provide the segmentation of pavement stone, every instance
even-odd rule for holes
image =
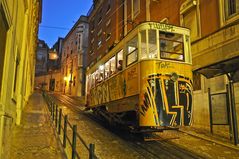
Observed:
[[[46,159],[44,158],[51,159],[64,159],[66,158],[62,148],[55,135],[55,133],[50,121],[49,117],[47,114],[47,110],[45,101],[40,93],[35,93],[30,97],[28,105],[24,108],[23,112],[21,125],[13,127],[13,129],[11,141],[10,154],[9,158],[12,159]]]

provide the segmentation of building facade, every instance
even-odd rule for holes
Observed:
[[[87,20],[88,20],[86,16],[81,16],[69,32],[64,39],[63,44],[62,60],[61,67],[63,78],[62,76],[63,84],[63,93],[76,96],[84,96],[85,90],[85,75],[86,59],[88,44],[88,24]]]
[[[194,108],[193,126],[199,128],[209,131],[212,126],[215,131],[219,133],[224,132],[228,135],[229,123],[232,112],[227,112],[230,106],[226,101],[226,96],[211,96],[209,101],[208,88],[210,88],[211,94],[227,92],[226,85],[230,83],[225,73],[229,73],[236,79],[238,75],[238,69],[237,58],[239,55],[239,47],[237,47],[239,38],[238,34],[239,0],[178,0],[179,1],[171,0],[164,1],[156,0],[117,0],[113,1],[109,0],[95,0],[88,14],[89,18],[89,32],[88,67],[90,67],[105,55],[136,26],[142,22],[147,21],[154,21],[186,27],[191,30],[192,54],[193,61],[194,81],[194,95],[193,100]],[[239,116],[239,100],[238,96],[239,90],[237,80],[234,80],[234,88],[235,92],[234,96],[237,111],[235,115]],[[216,64],[224,67],[217,71],[210,71],[214,68],[208,67]],[[212,120],[220,125],[212,125]],[[213,108],[208,108],[211,101]],[[225,72],[223,68],[227,69]]]
[[[48,61],[48,56],[49,48],[47,44],[42,40],[38,40],[38,44],[37,49],[36,58],[35,75],[36,76],[38,76],[47,74],[48,69],[47,65]]]
[[[35,65],[37,42],[38,26],[41,20],[41,16],[42,0],[18,0],[16,1],[0,0],[0,69],[0,151],[0,158],[8,158],[10,154],[9,153],[9,141],[11,138],[11,131],[15,124],[20,124],[22,111],[24,107],[28,101],[29,96],[32,94],[33,90],[35,71]]]
[[[53,46],[51,49],[52,51],[56,53],[57,56],[56,59],[52,60],[51,64],[50,62],[49,65],[50,65],[49,68],[56,70],[57,70],[61,68],[61,59],[62,55],[63,41],[64,39],[60,37],[59,37],[57,41]]]

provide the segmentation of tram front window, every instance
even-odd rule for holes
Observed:
[[[145,59],[148,58],[147,53],[147,47],[146,34],[146,30],[144,30],[140,32],[141,38],[141,59]]]
[[[184,56],[183,39],[183,35],[179,34],[163,32],[160,32],[160,57],[163,59],[169,59],[181,61],[184,61]]]
[[[149,58],[158,58],[157,49],[157,43],[156,34],[156,30],[150,30],[148,31],[149,37],[149,41],[148,39],[149,45],[148,43],[149,47]]]

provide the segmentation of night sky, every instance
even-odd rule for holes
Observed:
[[[92,0],[43,0],[42,17],[42,21],[39,28],[39,39],[43,40],[47,43],[49,47],[52,47],[55,42],[57,41],[58,37],[65,37],[68,32],[81,15],[86,15],[90,8],[92,4]]]

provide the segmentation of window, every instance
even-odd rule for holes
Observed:
[[[91,87],[92,89],[95,85],[95,82],[96,78],[95,77],[96,73],[94,72],[91,77]]]
[[[2,8],[0,6],[0,29],[1,27],[0,32],[0,40],[1,38],[0,47],[0,93],[1,91],[2,81],[3,73],[4,63],[5,51],[5,47],[7,35],[7,32],[9,28],[7,24],[7,20],[6,20],[4,15],[2,14],[5,12],[2,12]]]
[[[94,20],[91,24],[91,33],[93,33],[95,29]]]
[[[101,8],[98,14],[99,16],[98,23],[99,25],[102,21],[102,8]]]
[[[234,16],[239,13],[239,0],[224,0],[225,6],[224,5],[225,9],[225,15],[226,19],[228,19]]]
[[[101,83],[103,81],[104,77],[104,65],[100,65],[102,66],[99,66],[98,70],[96,72],[96,84],[99,83]]]
[[[102,39],[101,36],[98,40],[98,48],[102,46]]]
[[[111,0],[108,0],[107,11],[106,9],[106,14],[108,14],[111,9]]]
[[[113,75],[116,71],[116,60],[114,55],[110,60],[110,75]]]
[[[111,19],[109,19],[106,23],[106,27],[110,27],[109,26],[111,23]]]
[[[111,37],[111,33],[107,33],[106,36],[106,41],[108,41]]]
[[[82,37],[80,33],[78,36],[78,50],[79,52],[82,48],[82,42],[81,44],[82,38],[81,40]]]
[[[137,36],[132,39],[132,40],[127,43],[127,66],[137,61],[138,57],[138,48],[137,50],[138,46],[138,40]]]
[[[184,61],[184,56],[183,39],[183,35],[179,34],[178,34],[163,32],[160,31],[160,57],[163,59],[169,59],[181,61]]]
[[[121,71],[123,68],[123,50],[122,50],[118,52],[117,55],[117,67],[118,71]]]
[[[200,18],[199,1],[197,0],[187,0],[187,1],[183,3],[180,9],[181,23],[181,25],[185,27],[190,29],[191,31],[191,41],[193,41],[199,38],[200,38],[201,31],[200,30]]]
[[[98,48],[101,47],[102,43],[102,29],[100,29],[100,30],[97,35],[98,35],[98,44],[97,42]]]
[[[107,61],[105,64],[105,79],[107,79],[110,75],[110,61]]]
[[[147,47],[146,34],[146,30],[144,30],[140,32],[141,38],[141,59],[146,59],[147,57]]]
[[[135,18],[140,12],[140,0],[131,0],[132,6],[132,19],[136,19]]]
[[[14,81],[13,92],[15,93],[16,92],[17,80],[18,73],[19,69],[19,62],[20,64],[19,58],[19,54],[17,54],[15,65],[15,70]]]
[[[157,30],[148,30],[148,36],[149,34],[148,40],[149,54],[149,58],[156,58],[158,57],[157,46],[156,31]]]

